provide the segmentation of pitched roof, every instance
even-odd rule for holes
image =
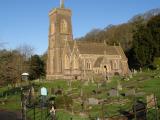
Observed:
[[[83,54],[98,54],[102,55],[100,54],[113,55],[118,55],[120,54],[116,51],[115,46],[108,46],[103,43],[93,43],[85,42],[87,43],[83,42],[77,42],[77,46],[79,50],[80,53]]]
[[[119,46],[110,46],[103,43],[86,42],[80,41],[75,41],[77,42],[73,41],[68,41],[69,46],[71,50],[72,51],[74,47],[74,45],[75,43],[81,55],[82,54],[91,54],[102,55],[106,54],[107,55],[121,55],[122,59],[126,59],[126,57],[121,47]]]
[[[121,46],[117,46],[116,48],[118,53],[120,54],[123,60],[126,60],[127,58]]]
[[[95,63],[94,62],[94,67],[100,67],[100,65],[102,62],[104,58],[105,57],[101,57],[97,58],[97,59]]]

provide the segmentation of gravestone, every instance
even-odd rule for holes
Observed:
[[[47,89],[44,87],[42,87],[40,91],[41,95],[43,96],[47,96]]]
[[[31,86],[31,94],[34,98],[35,94],[35,90],[33,86]]]
[[[99,100],[95,98],[88,98],[88,104],[91,105],[95,105],[99,104]]]
[[[135,96],[135,89],[132,89],[128,90],[125,94],[125,96]]]
[[[47,88],[43,87],[40,89],[41,97],[41,106],[42,108],[45,107],[46,100],[47,94]]]
[[[83,94],[83,89],[81,87],[80,91],[80,95],[82,98]]]
[[[117,89],[113,88],[110,90],[109,89],[109,93],[108,91],[110,97],[118,97],[119,95],[119,93]]]
[[[140,73],[142,73],[142,68],[140,68]]]
[[[117,90],[121,91],[122,90],[122,86],[118,80],[117,89]]]
[[[139,92],[135,94],[137,95],[135,96],[139,97],[143,96],[147,93],[143,92]]]
[[[135,74],[137,74],[137,70],[134,69],[133,72]]]
[[[129,77],[131,80],[133,78],[132,74],[130,74]]]
[[[92,79],[91,78],[91,83],[94,84],[96,82]]]
[[[18,83],[15,83],[15,87],[18,87]]]
[[[68,80],[67,85],[68,83],[68,87],[71,87],[72,85],[72,84],[71,80]]]
[[[88,80],[84,82],[84,86],[88,86],[89,85],[89,81]]]

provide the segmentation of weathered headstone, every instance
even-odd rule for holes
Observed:
[[[128,90],[125,94],[125,96],[134,96],[135,94],[135,89],[132,89]]]
[[[83,94],[83,89],[81,87],[80,91],[80,95],[82,98]]]
[[[84,86],[88,86],[89,82],[88,80],[84,82]]]
[[[31,86],[31,93],[32,97],[35,97],[35,91],[33,86]]]
[[[133,78],[132,74],[130,74],[129,77],[130,79]]]
[[[94,84],[96,82],[92,79],[91,78],[91,83]]]
[[[112,97],[118,97],[119,95],[119,93],[117,89],[113,88],[110,90],[109,91],[109,96]]]
[[[91,105],[95,105],[99,104],[99,100],[95,98],[88,98],[88,104]]]
[[[72,84],[71,80],[68,80],[68,87],[71,87],[72,85]]]
[[[135,74],[137,74],[137,70],[134,69],[133,72]]]
[[[135,94],[137,95],[135,96],[139,97],[143,96],[147,93],[143,92],[139,92]]]
[[[15,87],[18,87],[18,83],[15,83]]]
[[[140,68],[140,73],[142,73],[142,68]]]
[[[117,90],[121,91],[122,90],[122,86],[118,80],[117,89]]]

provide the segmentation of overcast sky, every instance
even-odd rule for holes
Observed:
[[[54,8],[59,7],[60,0],[0,0],[0,42],[6,43],[4,47],[13,49],[20,45],[27,44],[33,46],[35,49],[35,53],[39,54],[43,54],[47,50],[48,42],[48,33],[49,23],[48,14],[50,10]],[[93,28],[103,28],[110,24],[114,24],[115,25],[120,24],[126,22],[133,16],[140,13],[143,13],[151,9],[160,8],[160,0],[65,0],[65,7],[71,9],[72,11],[73,34],[74,38],[83,36]]]

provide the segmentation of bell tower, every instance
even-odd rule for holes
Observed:
[[[72,41],[73,39],[72,31],[71,14],[72,16],[71,10],[64,7],[64,0],[60,0],[60,7],[54,9],[49,12],[49,17],[50,21],[49,28],[49,41],[48,50],[47,67],[47,76],[46,76],[48,80],[57,79],[59,79],[63,77],[62,60],[62,52],[64,48],[64,45],[65,41]]]

